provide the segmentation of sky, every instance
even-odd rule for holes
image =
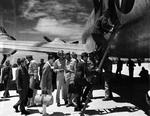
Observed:
[[[80,39],[84,29],[84,26],[91,12],[93,7],[92,0],[0,0],[0,24],[5,27],[8,33],[12,35],[18,39],[16,40],[38,40],[36,41],[43,40],[44,35],[48,36],[51,39],[58,37],[65,40],[75,40]]]
[[[4,28],[6,29],[7,33],[13,36],[18,40],[33,41],[44,41],[43,36],[46,36],[45,35],[51,39],[58,38],[68,41],[71,40],[76,40],[81,39],[82,32],[83,32],[85,27],[84,26],[93,8],[92,0],[0,0],[0,25],[5,27]],[[13,63],[17,61],[15,60],[19,57],[25,57],[26,55],[30,55],[32,54],[34,58],[38,61],[42,58],[47,59],[47,55],[46,54],[36,53],[18,51],[16,54],[8,58]],[[0,54],[0,58],[1,60],[1,56]]]
[[[0,24],[6,29],[9,34],[13,36],[18,40],[23,40],[30,41],[28,40],[37,41],[44,41],[43,38],[45,35],[51,39],[58,38],[65,40],[77,40],[81,39],[81,36],[85,28],[84,26],[93,8],[92,0],[0,0]],[[148,49],[149,47],[149,40],[147,43],[147,41],[150,36],[149,32],[150,24],[149,22],[150,18],[150,10],[148,10],[146,14],[144,12],[144,17],[142,21],[139,22],[139,23],[135,21],[125,27],[123,31],[119,34],[118,38],[122,38],[117,40],[118,42],[116,46],[119,45],[118,49],[122,48],[124,51],[124,47],[121,46],[123,45],[128,45],[128,43],[127,42],[132,43],[134,46],[136,41],[137,46],[141,46],[148,45],[148,47],[146,46]],[[150,0],[142,0],[143,2],[136,0],[136,4],[139,7],[135,7],[133,8],[138,9],[132,12],[138,16],[141,11],[147,4]],[[126,7],[125,11],[120,11],[125,14],[132,9],[132,4],[130,8]],[[131,2],[131,0],[128,0],[127,4]],[[135,15],[132,15],[133,18],[136,18]],[[122,40],[128,40],[126,43]],[[125,4],[129,7],[131,5]],[[118,0],[121,1],[127,1],[125,0]],[[132,45],[130,45],[132,51]],[[130,19],[125,17],[125,19]],[[134,4],[134,0],[132,0]],[[140,10],[137,8],[141,8]],[[128,28],[128,26],[130,27],[132,28]]]

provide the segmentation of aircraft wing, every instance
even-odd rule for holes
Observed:
[[[61,50],[62,50],[66,53],[67,52],[74,52],[78,54],[82,54],[80,53],[85,52],[85,46],[82,44],[78,44],[62,43],[58,43],[48,42],[32,41],[20,41],[4,40],[0,40],[0,52],[3,53],[7,52],[7,48],[8,50],[10,49],[14,49],[24,51],[40,52],[44,53],[57,52]]]
[[[150,56],[150,16],[150,0],[121,0],[123,1],[127,1],[125,7],[126,5],[126,10],[122,10],[116,7],[117,14],[121,24],[123,25],[121,29],[119,30],[114,39],[114,49],[112,49],[112,52],[111,52],[113,56],[124,57],[145,58],[149,58]],[[129,4],[131,5],[129,10]]]
[[[114,37],[114,42],[111,53],[112,53],[113,56],[124,57],[129,58],[127,57],[142,58],[150,58],[150,22],[149,24],[150,18],[150,10],[149,13],[148,13],[144,16],[138,20],[131,22],[123,26],[116,35],[115,39]]]
[[[142,17],[147,14],[147,12],[150,7],[150,0],[116,0],[115,3],[117,15],[121,24],[127,24],[125,23],[130,22],[136,20],[141,17]]]

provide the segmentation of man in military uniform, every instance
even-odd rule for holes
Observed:
[[[76,70],[75,81],[75,93],[77,97],[76,96],[77,102],[77,106],[75,107],[75,111],[80,111],[82,108],[83,107],[82,102],[85,102],[86,100],[87,95],[89,92],[91,88],[91,86],[90,82],[87,81],[88,69],[88,62],[87,64],[88,58],[88,54],[86,53],[82,53],[81,55],[81,59],[77,64]],[[83,92],[84,87],[85,89]]]
[[[111,86],[112,72],[112,61],[108,58],[106,58],[103,65],[103,70],[104,68],[105,72],[103,76],[104,76],[104,80],[105,94],[105,98],[102,100],[105,101],[113,99],[112,90]]]

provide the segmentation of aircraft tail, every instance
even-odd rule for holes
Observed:
[[[6,29],[5,31],[4,27],[0,26],[0,34],[7,34]]]
[[[10,36],[7,32],[4,27],[0,26],[0,39],[9,40],[17,40],[12,36]]]
[[[3,60],[1,62],[2,65],[5,61],[8,55],[9,56],[14,54],[18,51],[14,49],[0,48],[0,51],[3,55]],[[4,27],[0,26],[0,40],[16,40],[14,37],[8,34]]]

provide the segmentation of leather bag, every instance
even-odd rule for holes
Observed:
[[[47,106],[52,105],[54,101],[52,93],[51,95],[47,94],[37,94],[35,97],[34,103],[35,102],[37,104],[45,104]]]

